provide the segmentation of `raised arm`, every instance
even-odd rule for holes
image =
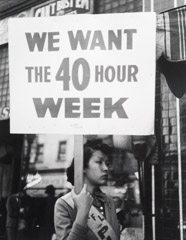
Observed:
[[[68,202],[61,198],[56,201],[54,215],[54,220],[57,239],[58,240],[76,240],[78,239],[85,240],[88,230],[87,223],[89,211],[93,201],[92,197],[86,190],[86,185],[85,185],[80,193],[81,194],[76,195],[72,190],[72,196],[74,204],[74,208],[68,204]]]

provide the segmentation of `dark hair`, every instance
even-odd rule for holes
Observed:
[[[102,139],[90,139],[92,140],[87,140],[83,147],[83,167],[84,169],[88,167],[88,165],[89,161],[92,156],[93,153],[98,150],[102,152],[108,156],[109,157],[112,152],[112,148],[106,144],[102,142]],[[69,183],[70,181],[73,186],[74,184],[74,160],[73,158],[71,166],[67,169],[67,176]]]
[[[55,187],[52,185],[48,185],[47,187],[46,185],[45,192],[46,194],[51,195],[55,195]]]
[[[102,152],[107,155],[109,156],[107,157],[109,157],[112,151],[112,148],[110,147],[106,144],[102,142],[102,139],[95,139],[91,140],[87,140],[87,141],[84,145],[84,154],[83,159],[84,169],[88,167],[88,165],[89,161],[92,156],[93,153],[98,150]]]

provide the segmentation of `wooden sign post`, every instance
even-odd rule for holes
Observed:
[[[74,179],[75,193],[77,194],[81,191],[83,184],[83,135],[75,135],[74,143]]]

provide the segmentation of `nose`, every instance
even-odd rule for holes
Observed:
[[[104,161],[102,164],[102,167],[103,171],[108,171],[108,167]]]

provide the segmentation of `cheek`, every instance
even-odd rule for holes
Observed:
[[[87,177],[93,178],[97,178],[99,175],[99,169],[97,167],[93,167],[88,171],[87,172]]]

